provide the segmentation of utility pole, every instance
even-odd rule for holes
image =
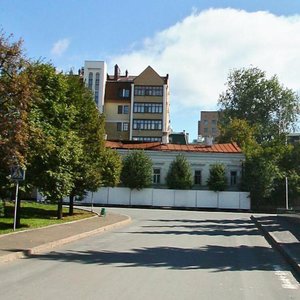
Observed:
[[[286,206],[286,210],[290,209],[289,208],[289,202],[288,187],[288,181],[287,172],[286,170],[285,179],[285,194]],[[285,142],[286,148],[287,146],[287,134],[286,137]]]

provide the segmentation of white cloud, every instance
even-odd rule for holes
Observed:
[[[55,56],[61,56],[68,48],[70,44],[70,40],[66,38],[65,39],[61,39],[54,43],[54,44],[51,50],[51,54]]]
[[[137,75],[150,64],[161,75],[170,74],[171,99],[171,116],[172,122],[181,119],[181,124],[175,125],[175,130],[188,129],[195,137],[199,110],[205,110],[216,109],[218,97],[225,89],[225,83],[230,70],[244,67],[255,66],[267,72],[267,76],[278,75],[280,82],[286,86],[295,90],[300,90],[300,16],[276,16],[270,13],[261,11],[252,13],[240,10],[230,9],[210,9],[199,13],[195,12],[173,26],[156,34],[152,37],[145,39],[142,47],[126,54],[111,58],[109,65],[118,64],[122,70],[128,69],[130,74]],[[188,115],[184,121],[182,117],[183,108]],[[193,118],[193,125],[187,125]]]

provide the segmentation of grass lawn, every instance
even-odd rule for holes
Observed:
[[[63,208],[63,219],[58,221],[56,217],[57,211],[57,204],[44,204],[28,201],[23,200],[21,203],[21,228],[18,228],[17,231],[35,228],[42,227],[50,225],[73,221],[93,216],[93,213],[77,209],[74,209],[74,216],[68,216],[68,207]],[[13,231],[14,213],[14,202],[6,201],[6,217],[0,217],[0,235],[3,234],[8,233]]]

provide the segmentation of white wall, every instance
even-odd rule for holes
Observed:
[[[128,188],[115,187],[117,188],[109,188],[105,187],[100,189],[99,191],[93,194],[93,201],[90,192],[85,198],[82,203],[87,204],[91,203],[105,205],[122,205],[145,206],[170,207],[204,208],[238,209],[249,210],[251,207],[251,200],[248,192],[219,192],[196,190],[182,190],[160,189],[155,189],[149,188],[138,191],[139,190],[131,190]]]

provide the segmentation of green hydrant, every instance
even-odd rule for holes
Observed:
[[[105,216],[106,215],[106,211],[105,208],[102,208],[100,214],[100,216]]]

